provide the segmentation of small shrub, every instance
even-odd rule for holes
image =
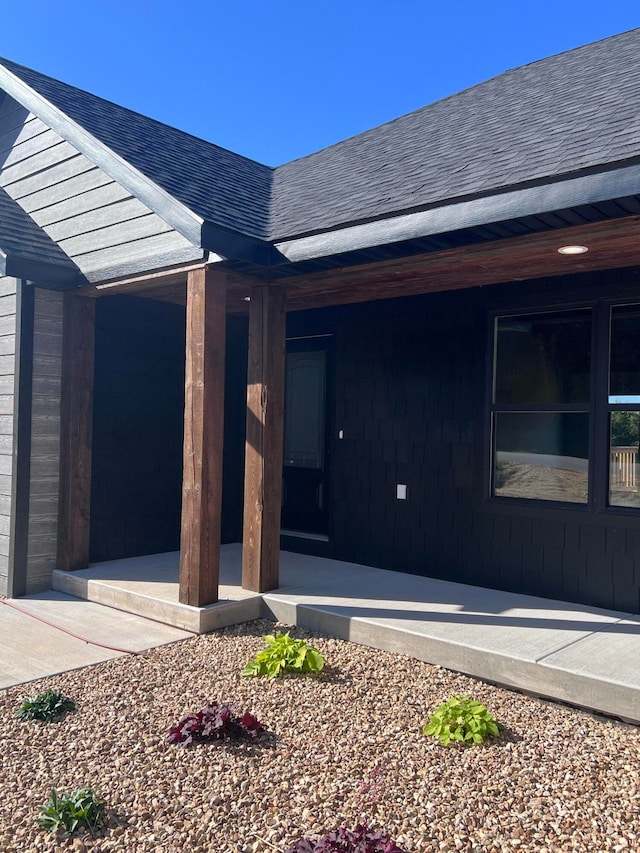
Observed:
[[[41,806],[40,817],[36,819],[36,823],[42,828],[69,837],[81,829],[87,829],[93,835],[94,829],[103,826],[103,811],[105,807],[104,801],[97,799],[92,788],[79,788],[70,795],[58,794],[57,789],[52,789],[50,798]]]
[[[182,743],[186,746],[195,742],[206,742],[216,740],[224,741],[246,739],[254,739],[264,731],[264,727],[256,717],[247,711],[241,716],[236,715],[231,705],[227,702],[219,703],[214,701],[196,713],[185,716],[178,724],[170,728],[167,737],[168,743]]]
[[[298,673],[318,673],[323,669],[324,659],[318,650],[308,644],[302,639],[298,640],[291,638],[289,633],[279,633],[275,635],[268,635],[263,638],[267,647],[261,651],[244,667],[243,676],[268,676],[273,679],[285,672]]]
[[[381,803],[389,793],[390,789],[390,784],[386,772],[380,767],[373,767],[367,778],[360,783],[357,794],[357,801],[361,812],[363,816],[369,813]]]
[[[353,831],[343,828],[338,829],[315,841],[304,838],[287,849],[286,853],[405,853],[389,836],[380,831],[375,830],[367,824],[357,826]]]
[[[22,721],[35,720],[40,720],[46,722],[50,722],[56,718],[62,716],[66,711],[76,711],[76,705],[74,701],[64,696],[60,691],[49,689],[29,699],[25,700],[16,712],[16,716]]]
[[[469,744],[481,744],[489,738],[499,736],[499,727],[485,706],[467,696],[454,695],[447,701],[441,704],[432,715],[427,725],[423,727],[423,734],[437,737],[444,746],[454,743]]]

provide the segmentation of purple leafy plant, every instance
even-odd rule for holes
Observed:
[[[286,853],[405,853],[389,836],[365,823],[357,826],[354,830],[340,828],[331,832],[322,838],[313,841],[309,839],[303,838],[287,849]]]
[[[373,767],[369,774],[368,778],[362,781],[359,787],[357,795],[357,801],[361,810],[363,820],[367,813],[371,813],[385,797],[388,792],[390,787],[388,778],[384,770],[380,767]]]
[[[174,726],[170,728],[167,737],[167,743],[181,743],[186,746],[196,742],[205,742],[217,740],[225,741],[247,739],[256,739],[264,730],[264,726],[255,716],[248,712],[239,717],[230,703],[226,702],[219,703],[212,701],[209,705],[194,714],[187,715]]]

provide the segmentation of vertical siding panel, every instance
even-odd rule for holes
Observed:
[[[596,512],[591,508],[557,506],[548,502],[487,499],[488,427],[485,408],[487,389],[487,330],[491,311],[506,308],[532,311],[558,302],[559,291],[568,304],[602,297],[602,276],[594,274],[541,282],[421,296],[332,308],[322,312],[292,312],[288,318],[290,336],[335,331],[336,353],[335,435],[344,432],[333,448],[332,518],[329,542],[323,553],[334,558],[456,581],[638,613],[640,609],[640,514],[627,509]],[[607,297],[638,300],[640,268],[629,272],[616,271],[607,285]],[[395,500],[395,483],[407,483],[407,501]],[[310,550],[305,541],[287,541],[288,549]]]

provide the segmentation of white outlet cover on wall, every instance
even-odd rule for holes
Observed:
[[[396,496],[398,500],[407,500],[407,486],[404,484],[397,484],[396,489]]]

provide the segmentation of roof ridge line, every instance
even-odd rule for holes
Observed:
[[[116,108],[136,116],[148,122],[152,122],[162,127],[168,128],[180,134],[188,137],[239,158],[247,162],[273,172],[278,167],[270,166],[219,144],[169,123],[153,117],[112,100],[75,85],[59,79],[38,70],[14,61],[4,57],[0,57],[0,66],[4,67],[8,72],[12,73],[7,66],[13,66],[38,75],[55,84],[64,86]]]

